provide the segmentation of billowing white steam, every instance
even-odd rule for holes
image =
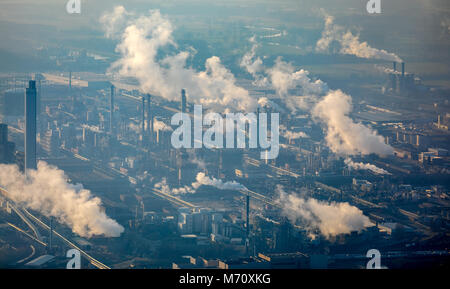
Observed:
[[[400,76],[401,72],[399,71],[394,71],[394,69],[382,66],[376,65],[375,64],[375,69],[381,73],[386,74],[399,74]]]
[[[266,97],[260,97],[258,100],[258,104],[260,107],[267,108],[271,108],[281,113],[282,112],[286,112],[283,108],[278,105],[278,104],[271,100]]]
[[[188,186],[186,186],[178,188],[170,188],[170,187],[167,183],[167,182],[166,178],[163,178],[162,180],[154,185],[155,188],[160,190],[164,193],[172,195],[178,195],[183,194],[194,193],[195,191],[192,187]]]
[[[159,131],[157,130],[164,131],[173,131],[172,127],[171,127],[162,121],[160,121],[156,119],[153,120],[153,125],[154,131]]]
[[[340,90],[330,90],[325,82],[318,80],[313,80],[308,76],[309,72],[303,69],[297,70],[289,63],[285,62],[280,58],[276,58],[275,65],[271,68],[260,68],[254,73],[259,73],[259,78],[265,77],[261,74],[266,74],[271,84],[286,106],[291,111],[295,113],[297,109],[310,111],[314,118],[324,124],[326,132],[326,140],[327,144],[332,151],[336,153],[349,155],[358,154],[369,154],[373,153],[381,155],[389,155],[393,153],[392,147],[384,143],[384,139],[374,131],[360,123],[356,123],[349,117],[352,107],[352,100],[351,96],[344,93]],[[301,89],[300,93],[294,96],[289,94],[289,89]],[[299,137],[307,137],[299,133],[296,135],[291,134],[290,136]],[[255,59],[255,54],[252,48],[251,58]],[[260,103],[264,103],[263,99],[260,99]]]
[[[91,237],[95,235],[102,235],[108,237],[118,237],[125,229],[115,221],[106,215],[101,206],[101,199],[97,197],[93,197],[89,190],[83,189],[81,184],[74,185],[67,182],[63,171],[51,166],[44,162],[40,161],[36,170],[29,171],[26,176],[20,172],[16,165],[0,165],[0,185],[8,191],[8,196],[15,202],[33,210],[35,210],[48,217],[55,217],[58,221],[67,225],[71,228],[74,233],[84,237]]]
[[[365,228],[373,225],[367,216],[363,215],[362,211],[346,202],[342,203],[333,202],[329,203],[317,200],[312,198],[306,199],[294,194],[289,194],[284,191],[282,186],[277,186],[278,197],[275,201],[282,209],[282,214],[288,218],[294,224],[299,223],[306,226],[312,238],[316,237],[313,231],[318,230],[327,238],[342,234],[349,233],[353,231],[360,231]]]
[[[169,100],[178,100],[180,96],[180,89],[186,88],[190,101],[203,105],[216,111],[239,110],[254,111],[258,101],[250,96],[247,90],[236,85],[234,75],[223,66],[219,57],[213,56],[205,60],[205,71],[198,71],[186,66],[187,59],[193,55],[188,51],[182,51],[175,54],[162,57],[158,54],[161,50],[169,47],[176,48],[177,46],[172,36],[173,28],[171,22],[157,10],[150,10],[147,16],[134,17],[122,7],[116,7],[113,12],[104,14],[101,18],[101,22],[105,25],[106,35],[112,38],[117,37],[121,40],[115,50],[121,54],[121,58],[112,64],[109,71],[124,77],[132,77],[137,79],[143,92],[159,95]],[[125,25],[114,25],[125,23]]]
[[[373,173],[382,175],[386,174],[390,175],[391,174],[387,171],[372,164],[359,162],[353,162],[350,158],[346,158],[344,162],[350,168],[357,170],[368,170],[373,172]]]
[[[374,48],[369,46],[367,42],[361,42],[358,35],[353,35],[351,31],[345,29],[345,28],[334,23],[334,17],[329,15],[325,15],[325,25],[321,39],[318,40],[316,44],[316,51],[321,52],[326,52],[329,50],[331,43],[335,42],[339,43],[340,47],[339,53],[343,54],[354,55],[361,58],[372,59],[378,59],[390,61],[403,62],[396,54],[387,52],[387,51]]]
[[[352,109],[352,101],[351,97],[340,90],[332,90],[316,105],[312,111],[313,116],[320,119],[326,126],[326,141],[329,148],[336,153],[350,155],[361,153],[362,154],[369,154],[374,153],[380,155],[389,155],[393,153],[393,148],[385,143],[383,137],[379,135],[374,131],[360,123],[356,123],[348,116]]]
[[[264,69],[263,63],[260,57],[256,57],[256,50],[258,47],[258,43],[257,45],[255,35],[248,40],[252,43],[252,48],[242,57],[240,65],[242,67],[250,74],[252,75],[254,79],[253,84],[260,87],[268,85],[268,81],[266,77],[264,77],[261,73]]]
[[[275,89],[278,96],[282,99],[289,110],[296,112],[298,108],[303,109],[309,108],[308,102],[312,96],[325,94],[328,90],[327,84],[320,80],[313,80],[308,76],[309,72],[303,69],[297,70],[289,63],[283,61],[281,57],[277,58],[273,67],[269,68],[264,67],[261,58],[256,56],[256,50],[258,47],[254,36],[249,40],[253,44],[251,50],[242,57],[240,65],[248,71],[254,78],[253,84],[259,86],[271,86]],[[260,106],[268,105],[278,110],[283,110],[278,106],[264,97],[259,99]],[[298,89],[299,93],[293,96],[287,93],[292,89]]]
[[[290,140],[304,138],[309,138],[309,136],[305,133],[301,131],[297,132],[294,132],[286,129],[281,133],[283,137]]]
[[[193,188],[196,189],[202,185],[207,185],[215,187],[221,190],[243,190],[247,189],[241,184],[235,181],[231,181],[225,182],[219,179],[208,177],[205,173],[199,172],[196,177],[196,180],[192,185]]]
[[[206,174],[202,172],[199,172],[196,177],[196,179],[190,186],[186,186],[178,188],[173,188],[171,189],[164,177],[162,181],[154,185],[154,187],[168,194],[177,195],[181,194],[194,193],[200,186],[205,185],[212,186],[221,190],[246,190],[246,187],[239,183],[235,181],[222,182],[224,181],[211,177],[206,176]]]
[[[140,125],[133,122],[130,122],[128,126],[128,128],[136,133],[141,133],[142,129]]]
[[[268,74],[269,74],[272,85],[277,92],[280,96],[284,96],[288,94],[288,89],[291,89],[299,87],[302,89],[302,95],[319,95],[328,90],[328,88],[326,84],[320,80],[312,81],[308,76],[309,72],[303,69],[298,70],[296,71],[292,65],[282,60],[280,56],[275,60],[275,65],[271,68],[267,70]]]

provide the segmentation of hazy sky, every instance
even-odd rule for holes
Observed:
[[[242,1],[232,0],[204,0],[180,1],[166,0],[160,1],[132,0],[128,1],[102,0],[81,0],[81,15],[70,15],[65,11],[66,0],[0,0],[0,53],[5,52],[19,53],[49,44],[67,46],[72,38],[75,46],[93,39],[97,40],[102,36],[98,19],[103,12],[111,9],[118,4],[124,5],[126,9],[141,12],[151,9],[161,9],[175,25],[189,31],[195,24],[221,22],[262,25],[270,27],[279,28],[299,29],[298,38],[302,38],[306,28],[311,34],[309,38],[319,37],[324,24],[320,12],[320,8],[336,17],[336,22],[360,33],[361,40],[369,42],[372,46],[392,51],[412,61],[426,60],[441,61],[449,61],[450,35],[450,0],[382,0],[382,15],[369,15],[365,8],[365,0],[279,0],[275,1],[259,0]]]

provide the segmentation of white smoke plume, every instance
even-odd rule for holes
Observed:
[[[153,127],[155,131],[161,130],[162,131],[173,131],[172,127],[168,125],[162,121],[160,121],[156,119],[154,119],[153,122]]]
[[[356,123],[348,116],[352,109],[352,101],[351,97],[340,90],[332,90],[313,108],[312,112],[313,116],[317,118],[326,125],[326,141],[328,146],[334,153],[352,155],[360,153],[364,155],[373,153],[384,156],[393,154],[393,148],[384,142],[383,137],[379,135],[374,131],[360,123]]]
[[[105,36],[109,38],[116,39],[120,38],[120,31],[126,27],[128,17],[133,15],[133,13],[127,12],[123,6],[116,6],[112,12],[103,14],[99,20],[103,27],[105,32]]]
[[[315,238],[314,231],[319,230],[322,235],[328,238],[341,234],[346,234],[355,231],[360,231],[365,228],[373,225],[367,216],[363,215],[362,211],[346,202],[342,203],[333,202],[329,203],[317,200],[312,198],[306,199],[294,194],[289,194],[284,191],[282,186],[277,186],[278,199],[274,201],[281,206],[283,215],[287,217],[293,224],[301,224],[306,226],[312,238]]]
[[[297,132],[291,131],[287,129],[284,125],[280,125],[281,135],[287,139],[296,139],[305,138],[309,138],[309,137],[306,133],[301,131]]]
[[[278,96],[282,99],[289,110],[295,112],[299,109],[308,109],[310,105],[311,100],[310,98],[316,95],[321,95],[327,92],[328,88],[326,84],[320,80],[313,80],[308,76],[309,72],[303,69],[297,70],[289,63],[283,61],[281,57],[277,58],[273,67],[268,68],[263,65],[261,58],[256,56],[256,49],[259,48],[254,36],[250,40],[252,46],[251,50],[242,57],[240,65],[249,73],[254,77],[253,84],[257,86],[271,86],[275,89]],[[258,100],[261,105],[268,105],[278,110],[282,111],[280,107],[264,97]],[[287,92],[291,89],[296,89],[300,90],[299,95],[292,96]]]
[[[281,58],[277,58],[273,67],[261,69],[261,73],[266,73],[271,84],[288,109],[294,113],[299,109],[310,111],[315,119],[323,124],[326,130],[326,142],[330,149],[335,153],[351,155],[358,154],[368,154],[375,153],[381,155],[389,155],[393,153],[392,147],[384,143],[384,139],[374,131],[360,123],[356,123],[348,116],[352,109],[352,100],[351,96],[344,93],[340,90],[330,90],[325,82],[318,80],[313,81],[309,76],[309,72],[303,69],[297,70],[289,63],[284,62]],[[289,90],[295,88],[301,88],[301,97],[290,95]],[[259,99],[260,103],[264,104],[265,99]],[[302,135],[294,135],[298,138]]]
[[[163,178],[162,180],[154,185],[155,188],[162,191],[164,193],[172,195],[178,195],[183,194],[194,193],[195,191],[192,187],[188,186],[186,186],[178,188],[170,188],[170,187],[167,183],[167,182],[166,178]]]
[[[325,15],[325,26],[321,37],[316,44],[316,52],[325,52],[329,51],[331,43],[335,42],[339,43],[340,47],[339,53],[343,54],[354,55],[360,58],[373,59],[378,59],[390,61],[402,62],[401,58],[395,54],[369,46],[367,42],[361,42],[358,35],[354,35],[350,30],[346,30],[345,28],[334,23],[334,17],[329,15]]]
[[[320,80],[312,81],[308,76],[309,72],[303,69],[295,71],[294,67],[289,63],[283,61],[281,57],[278,57],[275,62],[275,64],[272,68],[268,69],[268,73],[270,77],[272,85],[276,90],[279,95],[286,95],[289,89],[300,87],[303,91],[303,95],[319,95],[328,90],[328,88],[326,84]]]
[[[367,170],[371,171],[376,174],[385,175],[389,175],[391,174],[387,171],[372,164],[359,162],[353,162],[350,158],[346,158],[344,162],[350,168],[357,170]]]
[[[239,183],[235,181],[233,181],[223,182],[222,180],[214,178],[215,177],[209,178],[205,173],[199,172],[196,177],[196,180],[192,185],[193,188],[196,189],[202,185],[207,185],[215,187],[221,190],[246,190],[246,187]]]
[[[80,184],[74,185],[67,182],[63,171],[51,166],[44,162],[40,161],[36,170],[29,171],[26,176],[20,172],[16,165],[0,165],[0,185],[8,191],[8,196],[15,202],[28,208],[39,212],[47,217],[54,217],[60,222],[70,227],[73,232],[83,237],[91,237],[95,235],[102,235],[106,237],[118,237],[125,229],[115,221],[107,216],[101,207],[101,199],[97,197],[93,197],[89,190],[84,189]]]
[[[129,129],[137,133],[141,133],[142,128],[141,127],[140,125],[133,122],[130,122],[128,126]]]
[[[320,80],[313,80],[309,78],[309,72],[303,69],[297,70],[289,63],[283,61],[281,57],[278,57],[275,62],[274,66],[270,68],[265,68],[262,73],[268,76],[264,76],[261,74],[257,74],[257,81],[264,79],[265,83],[269,83],[275,90],[277,94],[289,110],[295,113],[299,109],[305,110],[310,109],[310,103],[314,102],[314,98],[327,92],[328,88],[326,84]],[[289,89],[297,89],[299,93],[295,95],[289,95]],[[268,102],[265,100],[260,100],[261,103]]]
[[[154,187],[168,194],[176,195],[192,193],[195,193],[198,188],[203,185],[213,186],[214,187],[221,190],[246,190],[246,187],[239,183],[235,181],[231,181],[225,182],[219,179],[207,177],[205,173],[199,172],[196,177],[196,179],[190,186],[186,186],[177,188],[171,188],[167,183],[167,181],[164,177],[161,182],[155,184]]]
[[[258,105],[263,108],[272,108],[277,111],[280,112],[286,112],[285,109],[284,109],[276,103],[266,97],[262,97],[258,99]]]
[[[300,131],[300,132],[285,131],[283,134],[284,137],[288,139],[296,139],[305,138],[309,138],[309,136],[305,133]]]
[[[392,68],[385,67],[383,66],[375,65],[375,69],[381,73],[384,74],[399,74],[400,76],[401,72],[399,71],[394,71],[394,69]]]
[[[260,57],[256,57],[256,49],[259,48],[254,36],[249,39],[252,44],[251,50],[244,55],[241,60],[240,66],[246,69],[247,72],[252,75],[254,79],[253,84],[257,86],[262,87],[268,85],[268,79],[261,74],[264,69],[263,63]]]
[[[219,57],[213,56],[205,60],[205,71],[196,71],[192,68],[186,66],[187,59],[193,55],[190,51],[182,51],[172,55],[168,55],[161,58],[158,53],[167,48],[178,48],[172,36],[173,28],[169,19],[161,14],[159,10],[150,10],[148,15],[137,17],[127,12],[124,7],[116,8],[113,12],[104,14],[101,18],[102,24],[110,25],[105,28],[107,36],[112,37],[112,31],[117,31],[120,35],[120,42],[115,49],[122,57],[111,65],[109,72],[128,78],[136,78],[139,82],[142,92],[155,94],[169,100],[178,100],[182,88],[186,88],[190,100],[219,112],[221,111],[240,110],[252,111],[256,110],[257,100],[250,96],[247,90],[236,85],[234,75],[223,66]],[[115,19],[126,19],[124,28],[120,25],[112,28],[115,24],[123,22]]]

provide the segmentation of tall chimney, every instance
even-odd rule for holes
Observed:
[[[249,209],[250,203],[250,197],[247,193],[246,200],[246,227],[247,239],[249,235],[249,211],[250,207]]]
[[[36,90],[36,82],[32,80],[29,82],[29,86],[26,90],[25,95],[25,171],[37,168],[36,161],[36,99],[37,95]]]
[[[69,89],[73,88],[72,87],[72,73],[73,72],[69,71]]]
[[[259,118],[260,114],[260,109],[261,108],[257,107],[257,112],[256,116],[257,120],[257,146],[259,146],[260,140],[259,142],[259,138],[260,122]]]
[[[145,129],[145,98],[146,97],[142,96],[142,129],[141,127],[142,131],[142,141],[144,141]]]
[[[41,74],[37,74],[36,72],[35,77],[35,79],[37,83],[37,98],[36,102],[37,112],[37,116],[39,116],[41,112]]]
[[[181,92],[181,112],[186,112],[186,105],[187,101],[186,98],[186,94],[185,89],[182,89]]]
[[[249,235],[250,231],[249,222],[249,214],[250,198],[249,194],[247,194],[246,199],[246,251],[248,255],[249,249]]]
[[[110,90],[110,132],[113,136],[114,132],[114,102],[115,86],[113,85],[111,85]]]
[[[149,94],[147,94],[147,130],[149,130],[149,135],[152,141],[153,135],[153,119],[151,111],[151,95]]]
[[[405,73],[405,64],[406,63],[402,62],[402,77],[404,77]]]
[[[396,70],[396,64],[397,64],[394,60],[393,65],[393,69],[395,73]]]

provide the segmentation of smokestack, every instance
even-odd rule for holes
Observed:
[[[142,127],[141,129],[142,137],[141,135],[142,139],[142,143],[144,141],[145,127],[145,98],[143,95],[142,100],[142,125],[141,123]]]
[[[395,73],[396,70],[396,64],[397,64],[394,60],[393,65],[393,69]]]
[[[37,95],[36,90],[36,81],[29,81],[29,86],[26,90],[25,95],[25,171],[37,168],[36,161],[36,99]]]
[[[249,209],[250,201],[250,197],[247,193],[246,200],[246,227],[247,239],[249,235]]]
[[[5,144],[8,142],[8,128],[7,124],[0,123],[0,145]]]
[[[187,102],[186,98],[185,89],[182,89],[181,92],[181,112],[186,112],[186,106]]]
[[[149,131],[149,135],[151,139],[152,141],[153,139],[153,119],[151,111],[151,95],[149,94],[147,94],[147,128]]]
[[[257,146],[259,146],[259,132],[260,122],[259,117],[260,113],[260,109],[261,108],[257,107],[257,116],[256,114],[257,120],[257,126],[256,124],[257,128]]]
[[[405,64],[406,63],[402,62],[402,77],[406,76],[405,75]]]
[[[72,82],[71,81],[72,77],[72,73],[73,72],[69,71],[69,89],[73,88],[72,87]]]
[[[37,98],[36,102],[37,110],[37,115],[39,116],[41,112],[41,75],[36,73],[35,75],[35,79],[37,82]]]
[[[246,200],[246,249],[248,255],[249,247],[249,209],[250,197],[247,193]]]
[[[110,132],[113,136],[114,132],[114,99],[115,89],[114,85],[111,85],[110,92]]]

